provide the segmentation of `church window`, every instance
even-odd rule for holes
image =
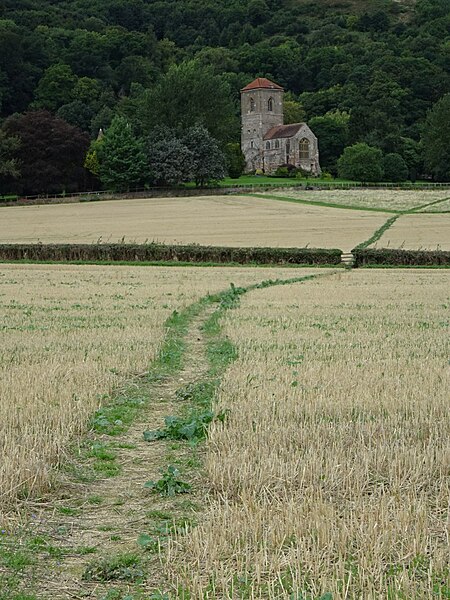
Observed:
[[[266,144],[266,149],[269,150],[270,150],[271,146],[270,141],[267,141]]]
[[[280,144],[279,140],[276,140],[275,143],[275,149],[279,149],[280,148]]]
[[[286,161],[289,165],[290,157],[290,142],[289,138],[286,142]]]
[[[254,148],[254,143],[255,142],[251,141],[251,148]]]
[[[268,111],[271,112],[273,111],[273,98],[269,98],[268,103]]]
[[[309,149],[310,144],[309,140],[305,138],[304,138],[300,140],[299,145],[299,156],[300,160],[306,160],[310,158],[310,147]]]
[[[250,112],[254,112],[256,107],[256,106],[254,98],[250,98]]]

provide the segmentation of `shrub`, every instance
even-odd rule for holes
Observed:
[[[284,177],[286,178],[291,177],[295,177],[298,171],[298,170],[295,166],[291,164],[286,163],[281,165],[280,165],[275,172],[274,176],[279,177]]]
[[[382,265],[405,266],[435,266],[450,265],[450,251],[445,251],[405,250],[401,249],[373,248],[367,248],[363,249],[355,249],[352,251],[355,258],[354,266],[357,267],[368,265]]]
[[[309,171],[303,170],[305,169],[298,168],[297,170],[296,168],[295,178],[298,179],[307,179],[313,177],[312,173]]]
[[[281,166],[276,169],[274,176],[277,177],[288,178],[289,176],[289,172],[287,168],[288,167]]]
[[[408,167],[405,161],[401,155],[396,153],[390,153],[385,155],[383,159],[384,175],[384,180],[392,182],[399,182],[404,181],[408,179],[409,171]]]
[[[228,175],[234,179],[238,179],[244,172],[246,164],[245,158],[240,147],[240,144],[236,143],[228,143],[225,148],[225,153]]]
[[[374,182],[383,180],[383,153],[377,148],[371,147],[364,143],[358,143],[346,148],[338,161],[338,173],[341,178],[365,182]]]

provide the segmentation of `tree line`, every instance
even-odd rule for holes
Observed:
[[[345,148],[361,143],[380,150],[384,156],[395,154],[398,165],[406,165],[409,177],[432,177],[439,180],[450,179],[449,137],[443,134],[449,119],[447,95],[450,91],[450,0],[418,0],[414,3],[403,3],[392,0],[365,0],[331,4],[322,0],[287,3],[283,0],[177,0],[91,0],[87,9],[85,0],[3,0],[0,6],[0,185],[27,186],[28,166],[21,155],[30,156],[29,140],[11,124],[31,112],[47,111],[76,130],[81,149],[97,137],[100,127],[107,131],[116,117],[125,118],[135,137],[145,139],[161,125],[175,129],[180,140],[190,126],[204,125],[224,153],[226,146],[239,141],[239,90],[255,76],[266,76],[290,91],[286,96],[286,122],[307,121],[319,139],[323,169],[337,175],[339,159]],[[67,178],[71,172],[83,182],[91,173],[75,174],[72,155],[66,167],[54,165],[54,175],[61,168],[65,174],[59,185],[76,185]],[[50,163],[43,172],[53,171]],[[77,165],[83,170],[84,159]]]

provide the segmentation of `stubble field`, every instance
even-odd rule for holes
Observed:
[[[0,329],[2,333],[0,356],[0,510],[16,497],[35,493],[49,485],[52,478],[52,467],[60,462],[74,436],[84,430],[89,419],[111,391],[132,377],[146,371],[159,350],[165,333],[164,322],[174,309],[178,311],[210,292],[214,293],[228,287],[232,281],[238,285],[247,284],[271,277],[293,277],[292,270],[258,269],[161,268],[76,266],[3,265],[0,275]]]
[[[0,243],[74,243],[117,242],[123,239],[127,242],[195,243],[204,245],[225,246],[318,247],[327,248],[338,248],[347,251],[366,239],[388,218],[389,214],[330,208],[239,196],[199,197],[108,201],[101,202],[0,208]]]
[[[294,188],[286,190],[277,190],[273,192],[267,192],[267,196],[274,195],[287,198],[296,198],[300,200],[328,204],[334,204],[359,208],[400,211],[406,211],[428,205],[433,204],[422,209],[428,211],[438,211],[448,209],[448,202],[450,198],[450,190],[422,190],[368,189],[330,190],[321,190],[307,191]]]
[[[213,424],[207,444],[205,484],[211,486],[209,508],[200,525],[174,545],[170,560],[173,576],[191,591],[191,598],[318,598],[329,592],[334,600],[355,599],[375,600],[448,598],[450,588],[448,499],[450,495],[449,466],[450,453],[449,336],[450,278],[448,272],[357,271],[288,287],[253,291],[243,298],[239,309],[229,312],[224,321],[225,332],[238,348],[239,359],[227,370],[220,389],[217,409],[230,411],[227,424]]]
[[[415,250],[419,249],[426,250],[450,250],[450,214],[411,214],[409,215],[402,215],[383,235],[375,245],[379,247],[401,248]]]

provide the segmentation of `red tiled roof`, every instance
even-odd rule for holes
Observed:
[[[268,140],[280,138],[289,138],[294,136],[300,130],[304,123],[295,123],[297,124],[282,125],[276,126],[271,128],[264,136],[264,140]]]
[[[252,82],[242,89],[241,91],[247,91],[257,89],[272,89],[283,90],[283,88],[277,84],[271,81],[266,78],[257,78]]]

